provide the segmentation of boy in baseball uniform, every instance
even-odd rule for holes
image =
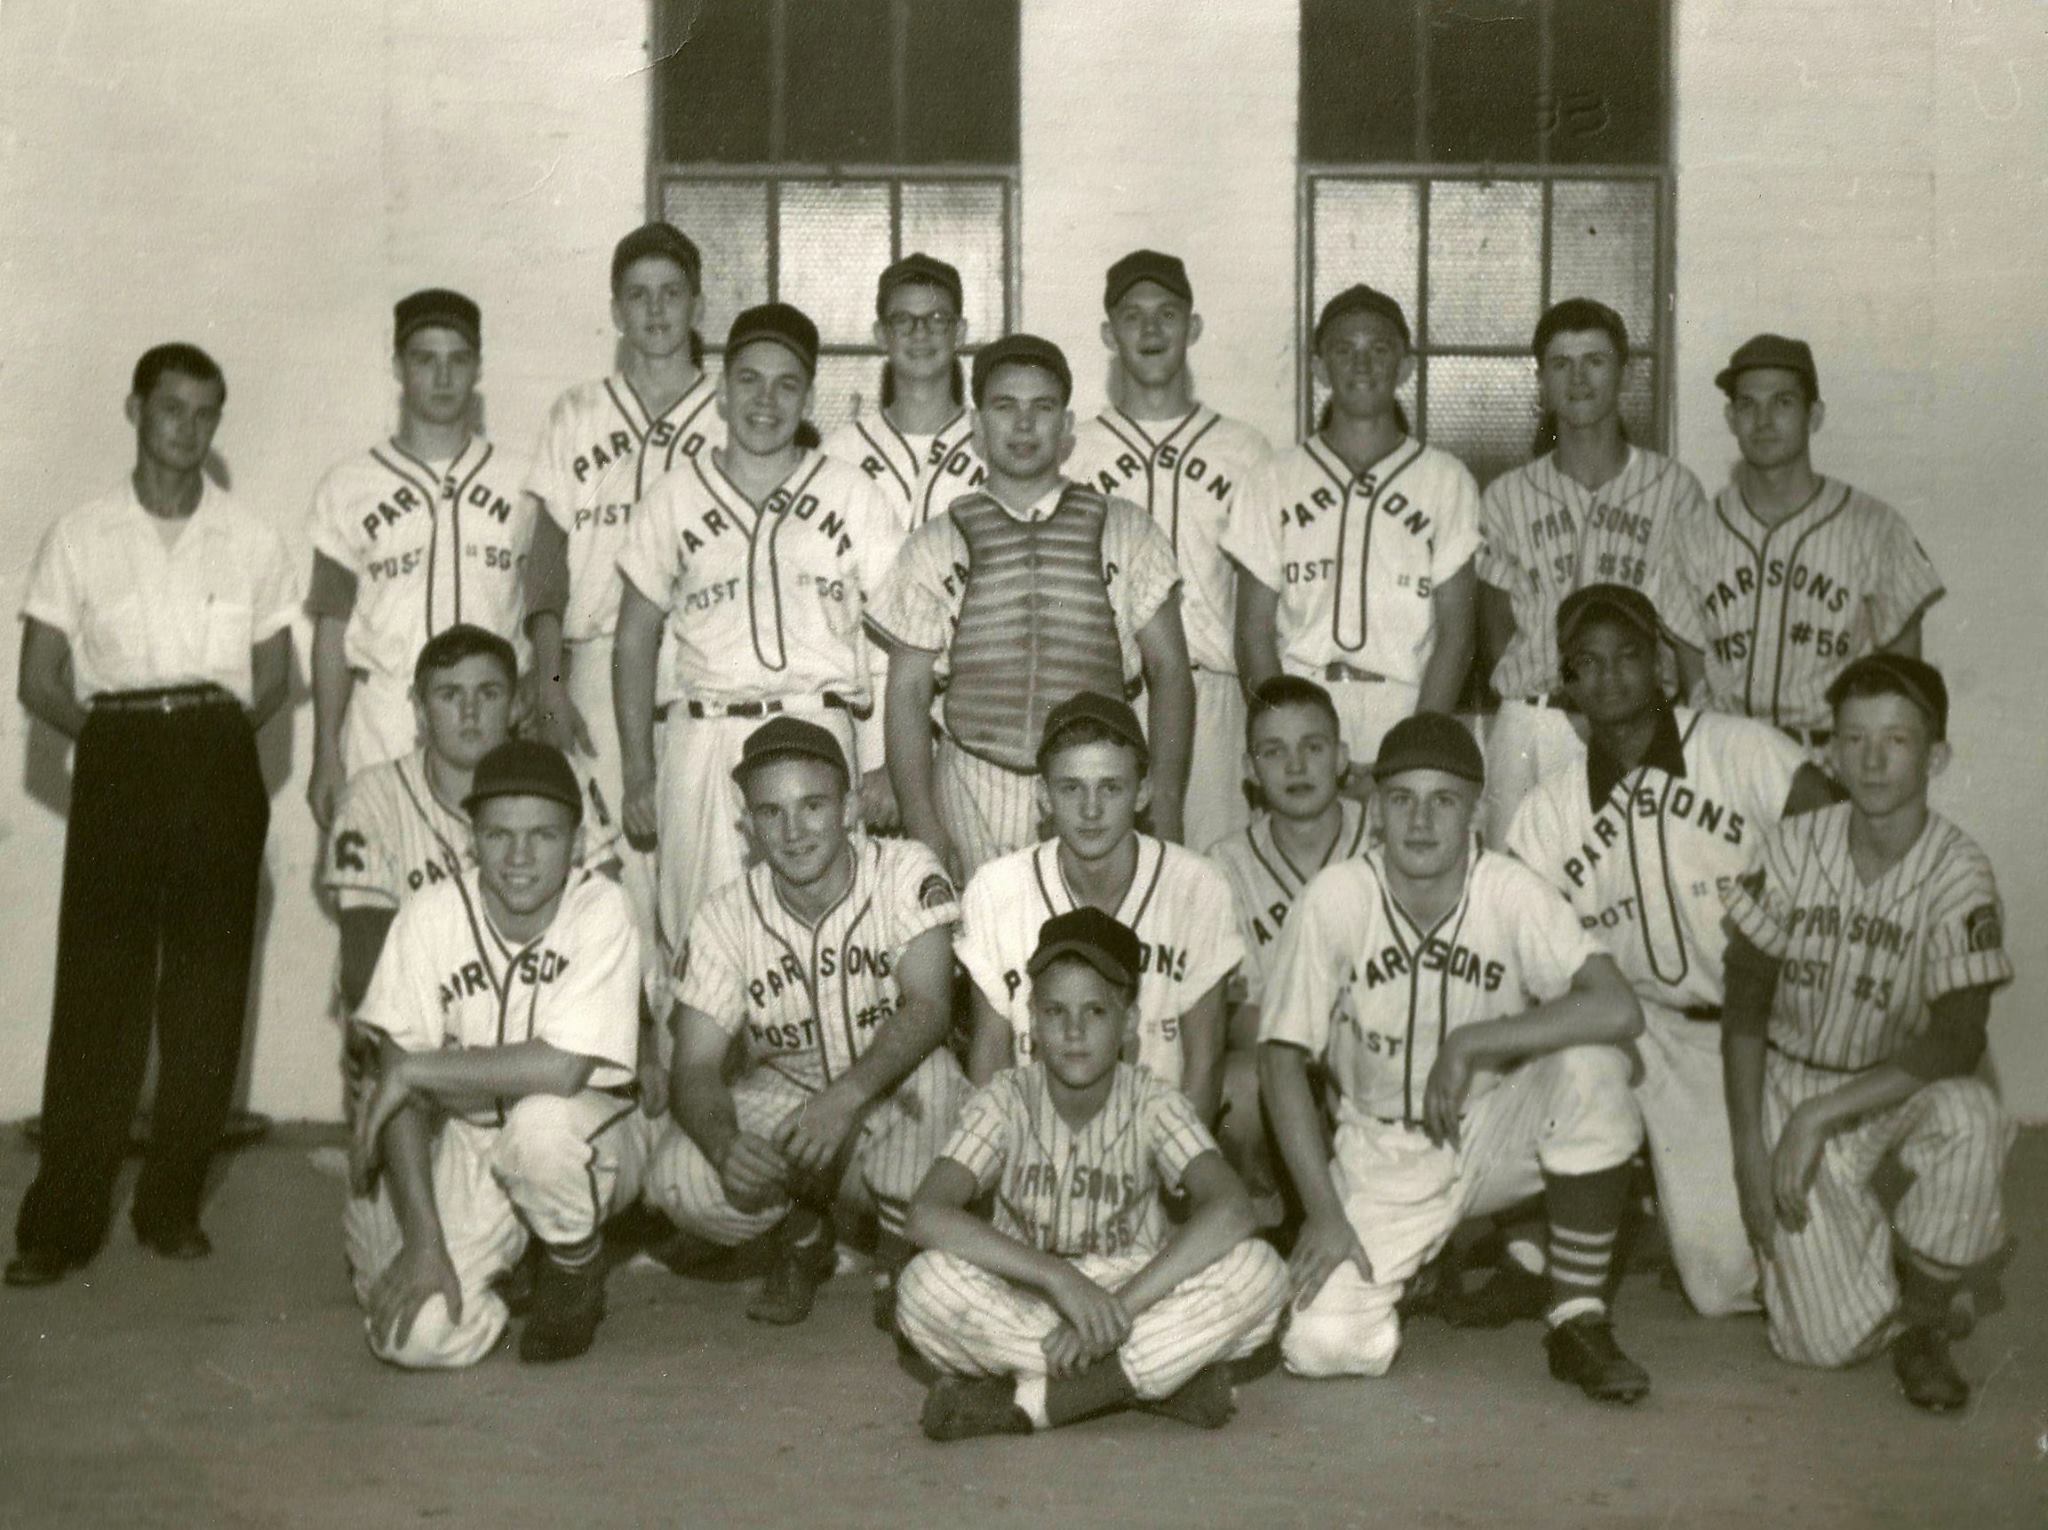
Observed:
[[[1190,844],[1208,844],[1248,822],[1240,749],[1245,707],[1233,645],[1236,577],[1221,544],[1240,490],[1251,472],[1270,456],[1270,445],[1257,430],[1195,401],[1188,349],[1203,333],[1187,271],[1178,256],[1138,249],[1114,263],[1106,273],[1102,341],[1116,359],[1121,391],[1119,402],[1078,427],[1065,470],[1072,479],[1143,507],[1172,543],[1182,576],[1181,612],[1197,695],[1184,816]]]
[[[493,1350],[509,1317],[494,1282],[518,1262],[531,1236],[544,1248],[530,1315],[519,1341],[523,1361],[567,1359],[588,1350],[604,1308],[602,1221],[637,1195],[641,1141],[631,1127],[640,977],[637,937],[623,891],[609,878],[576,867],[584,791],[564,756],[549,745],[515,739],[482,758],[466,801],[476,844],[476,870],[429,888],[404,906],[394,922],[356,1022],[378,1034],[376,1089],[354,1123],[351,1148],[353,1199],[344,1223],[346,1250],[373,1355],[405,1368],[461,1367]]]
[[[1153,824],[1163,838],[1179,841],[1194,700],[1177,594],[1180,579],[1171,544],[1139,507],[1063,477],[1060,465],[1072,438],[1072,375],[1063,352],[1049,341],[1021,333],[996,340],[976,353],[972,371],[977,441],[988,468],[987,482],[911,533],[874,605],[870,624],[890,652],[887,728],[888,769],[906,830],[932,848],[962,881],[984,863],[1037,840],[1036,757],[1049,710],[1081,690],[1128,696],[1145,689],[1153,762]],[[936,752],[931,708],[942,684],[944,700]]]
[[[1975,842],[1926,804],[1929,781],[1949,763],[1947,687],[1934,667],[1908,656],[1880,652],[1855,661],[1830,685],[1832,765],[1850,800],[1786,822],[1765,837],[1756,869],[1725,891],[1731,923],[1722,1047],[1741,1216],[1764,1271],[1764,1302],[1773,1351],[1793,1364],[1847,1366],[1888,1345],[1898,1382],[1913,1405],[1936,1412],[1962,1408],[1970,1391],[1948,1352],[1951,1312],[1961,1281],[2005,1244],[2001,1175],[2015,1132],[1992,1087],[1978,1077],[1993,991],[2012,979],[1993,868]],[[1911,1181],[1890,1211],[1870,1184],[1874,1168],[1894,1159]]]
[[[835,1219],[872,1212],[877,1222],[875,1316],[887,1327],[891,1276],[910,1252],[902,1240],[905,1206],[940,1148],[968,1088],[954,1058],[942,1045],[950,1020],[955,889],[928,848],[913,840],[856,837],[852,777],[837,734],[807,719],[780,717],[752,732],[734,772],[761,861],[699,906],[676,968],[671,1112],[649,1174],[649,1195],[690,1241],[717,1250],[771,1236],[773,1262],[747,1313],[757,1321],[785,1325],[804,1321],[835,1259]]]
[[[1215,1119],[1220,1095],[1226,981],[1243,955],[1226,882],[1207,859],[1180,846],[1137,831],[1136,821],[1151,799],[1150,756],[1144,733],[1129,705],[1112,697],[1082,691],[1050,712],[1039,754],[1039,796],[1054,837],[982,865],[963,897],[958,958],[971,979],[969,1076],[984,1085],[1002,1068],[1034,1060],[1028,965],[1044,920],[1078,907],[1092,906],[1135,931],[1140,943],[1133,1060],[1188,1096],[1203,1121]]]
[[[1134,1406],[1214,1429],[1236,1410],[1228,1365],[1269,1339],[1286,1298],[1286,1268],[1268,1244],[1256,1238],[1249,1198],[1187,1099],[1154,1073],[1119,1060],[1132,1039],[1142,958],[1140,937],[1105,912],[1083,905],[1045,921],[1028,964],[1036,1062],[1004,1073],[971,1100],[912,1204],[908,1235],[924,1250],[903,1273],[898,1320],[906,1339],[941,1372],[923,1404],[922,1429],[934,1441],[1039,1430]],[[1188,1215],[1169,1225],[1161,1188],[1185,1193]],[[987,1220],[968,1207],[991,1195],[993,1212]]]
[[[1306,1215],[1291,1260],[1295,1307],[1281,1353],[1297,1375],[1385,1374],[1399,1349],[1402,1289],[1468,1216],[1488,1214],[1543,1192],[1548,1213],[1552,1294],[1545,1340],[1551,1374],[1601,1401],[1633,1402],[1648,1392],[1648,1377],[1615,1343],[1604,1294],[1641,1128],[1623,1046],[1641,1032],[1641,1008],[1619,972],[1556,893],[1516,860],[1477,848],[1471,830],[1483,784],[1483,758],[1468,730],[1447,714],[1422,712],[1389,730],[1374,769],[1373,808],[1383,847],[1321,871],[1297,902],[1279,942],[1261,1013],[1261,1094]],[[1321,1058],[1337,1093],[1335,1142],[1327,1139],[1307,1068]]]

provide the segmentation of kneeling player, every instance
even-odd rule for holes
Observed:
[[[517,1263],[532,1234],[545,1248],[519,1355],[530,1362],[564,1359],[587,1351],[604,1308],[601,1221],[637,1193],[640,1147],[630,1124],[641,974],[637,938],[627,897],[612,879],[573,868],[580,837],[582,789],[563,756],[551,746],[514,740],[483,757],[466,801],[476,843],[477,869],[412,898],[394,921],[357,1021],[380,1034],[379,1082],[355,1124],[351,1175],[358,1196],[344,1222],[347,1251],[373,1354],[401,1367],[463,1367],[487,1355],[504,1331],[508,1313],[492,1282]]]
[[[1452,717],[1426,712],[1396,724],[1382,743],[1372,804],[1385,847],[1323,871],[1300,897],[1279,944],[1261,1018],[1261,1093],[1307,1216],[1291,1260],[1296,1306],[1282,1349],[1288,1368],[1301,1375],[1385,1374],[1400,1345],[1397,1305],[1407,1281],[1443,1246],[1461,1219],[1498,1210],[1542,1191],[1548,1208],[1552,1296],[1546,1341],[1551,1373],[1601,1400],[1632,1402],[1648,1391],[1648,1376],[1617,1348],[1603,1295],[1641,1128],[1622,1044],[1641,1032],[1641,1009],[1619,973],[1556,893],[1514,859],[1475,849],[1471,831],[1483,781],[1483,761],[1473,737]],[[1323,1058],[1340,1095],[1335,1145],[1327,1144],[1307,1073],[1313,1057]]]
[[[903,1273],[897,1317],[907,1339],[942,1372],[923,1407],[923,1429],[935,1441],[1043,1429],[1132,1405],[1215,1428],[1235,1412],[1228,1362],[1249,1354],[1269,1338],[1286,1297],[1286,1269],[1268,1244],[1255,1238],[1250,1200],[1184,1096],[1149,1072],[1117,1060],[1136,1023],[1142,943],[1130,929],[1096,908],[1081,906],[1046,921],[1028,965],[1036,1063],[1007,1072],[973,1098],[912,1204],[908,1235],[926,1250]],[[1186,1191],[1190,1214],[1170,1228],[1160,1196],[1161,1187]],[[984,1221],[967,1206],[992,1191],[994,1221]]]
[[[1875,654],[1853,662],[1831,685],[1833,767],[1851,800],[1784,823],[1764,840],[1757,869],[1732,889],[1723,1057],[1742,1217],[1762,1262],[1770,1344],[1783,1359],[1812,1366],[1846,1366],[1889,1342],[1895,1371],[1910,1401],[1933,1411],[1961,1408],[1969,1393],[1948,1352],[1949,1313],[1962,1279],[2005,1241],[2000,1176],[2015,1131],[1990,1086],[1973,1076],[1984,1049],[1992,990],[2011,979],[1993,870],[1977,844],[1927,805],[1928,780],[1948,763],[1946,686],[1935,668],[1905,655]],[[1911,1175],[1910,1187],[1889,1215],[1870,1182],[1875,1167],[1893,1158]]]
[[[910,1253],[901,1236],[906,1204],[945,1139],[968,1088],[955,1060],[941,1045],[948,1028],[956,893],[931,851],[915,840],[848,838],[857,808],[847,761],[834,734],[815,723],[785,716],[754,730],[734,771],[761,863],[713,894],[693,918],[674,987],[677,1032],[671,1094],[674,1120],[655,1151],[648,1194],[688,1237],[718,1249],[774,1234],[774,1262],[747,1315],[758,1321],[794,1325],[809,1316],[817,1287],[834,1269],[834,1201],[867,1193],[878,1213],[876,1320],[887,1327],[890,1275]]]

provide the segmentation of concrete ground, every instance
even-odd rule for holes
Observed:
[[[1655,1377],[1653,1396],[1633,1410],[1601,1410],[1547,1377],[1534,1326],[1477,1335],[1418,1320],[1391,1376],[1377,1382],[1301,1382],[1277,1372],[1242,1387],[1235,1424],[1210,1434],[1151,1417],[1117,1416],[1045,1438],[931,1446],[915,1427],[921,1390],[868,1323],[864,1278],[835,1279],[802,1329],[766,1332],[743,1319],[746,1286],[687,1283],[644,1262],[613,1275],[609,1316],[589,1357],[554,1369],[522,1367],[507,1347],[466,1375],[403,1376],[368,1356],[343,1273],[336,1222],[343,1186],[317,1162],[334,1135],[293,1130],[232,1158],[206,1218],[219,1252],[197,1265],[170,1266],[138,1251],[123,1221],[97,1263],[59,1288],[0,1292],[0,1526],[337,1526],[1094,1524],[1281,1527],[1388,1523],[1429,1530],[1468,1526],[2048,1526],[2048,1133],[2022,1137],[2008,1187],[2020,1252],[2004,1277],[2010,1303],[1957,1349],[1977,1392],[1965,1414],[1933,1419],[1906,1407],[1882,1361],[1845,1374],[1801,1373],[1771,1359],[1758,1321],[1699,1321],[1652,1277],[1631,1277],[1621,1297],[1621,1337]],[[0,1205],[12,1213],[33,1163],[12,1129],[0,1147]]]

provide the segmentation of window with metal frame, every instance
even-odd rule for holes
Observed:
[[[1413,329],[1417,367],[1402,396],[1414,431],[1465,460],[1482,483],[1528,456],[1539,420],[1529,342],[1543,309],[1568,296],[1591,296],[1618,310],[1632,339],[1621,410],[1630,437],[1654,446],[1667,440],[1671,338],[1672,190],[1669,160],[1669,8],[1665,0],[1302,0],[1299,332],[1301,427],[1310,429],[1324,402],[1308,363],[1314,316],[1332,294],[1363,280],[1401,301]]]
[[[947,260],[962,272],[970,344],[1004,334],[1018,314],[1018,0],[656,0],[650,208],[692,236],[704,254],[704,306],[699,322],[715,368],[720,340],[738,310],[776,299],[800,306],[819,326],[822,351],[812,413],[821,432],[876,407],[881,356],[872,334],[874,280],[890,261],[917,249]]]

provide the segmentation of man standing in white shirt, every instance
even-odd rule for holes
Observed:
[[[174,343],[149,350],[137,364],[126,412],[137,430],[137,461],[128,483],[61,518],[46,534],[29,578],[18,688],[25,709],[77,743],[62,889],[52,1026],[45,1076],[41,1166],[20,1208],[7,1285],[48,1285],[89,1260],[102,1243],[155,1028],[160,1059],[150,1150],[135,1192],[131,1219],[141,1242],[169,1259],[198,1259],[211,1251],[197,1217],[209,1161],[228,1110],[241,1051],[259,874],[269,812],[254,736],[285,700],[292,670],[290,625],[300,597],[281,537],[266,519],[234,502],[202,473],[227,396],[220,367],[197,347]]]

